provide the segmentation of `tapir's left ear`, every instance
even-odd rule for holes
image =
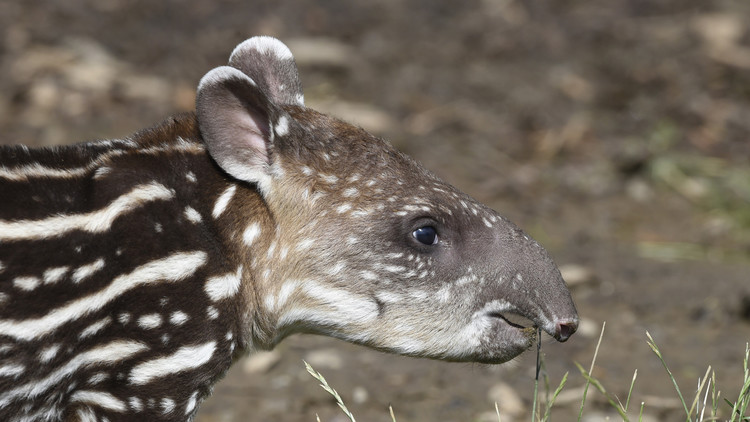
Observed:
[[[213,69],[200,80],[197,92],[196,108],[199,127],[203,138],[210,154],[222,169],[235,178],[257,184],[263,192],[267,191],[272,175],[271,170],[274,146],[274,132],[278,132],[280,127],[285,131],[288,115],[273,104],[255,81],[234,67],[224,66]]]
[[[253,79],[272,102],[278,105],[289,105],[304,106],[304,98],[297,68],[292,53],[286,45],[277,39],[266,36],[259,36],[248,39],[237,46],[233,51],[229,60],[229,65],[238,69]]]

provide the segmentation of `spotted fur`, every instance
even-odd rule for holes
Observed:
[[[203,399],[236,358],[257,349],[270,349],[289,334],[303,332],[329,335],[389,352],[456,361],[505,362],[530,347],[533,328],[508,323],[508,314],[520,314],[563,342],[578,327],[575,307],[555,265],[541,246],[500,215],[445,183],[386,143],[351,125],[306,108],[291,52],[277,40],[259,36],[237,46],[228,64],[208,72],[198,86],[197,113],[181,114],[126,139],[33,150],[22,146],[0,147],[0,334],[0,421],[116,421],[120,420],[191,421]],[[433,227],[439,235],[434,245],[421,244],[412,234],[421,227]]]

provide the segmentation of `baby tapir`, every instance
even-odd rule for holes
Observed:
[[[505,218],[442,181],[385,142],[356,127],[306,108],[295,63],[287,46],[270,37],[256,37],[243,42],[233,51],[228,64],[206,73],[197,89],[197,113],[183,114],[127,138],[36,150],[20,146],[0,148],[0,421],[190,421],[213,385],[238,357],[258,349],[270,349],[288,335],[300,332],[322,334],[394,353],[453,361],[505,363],[531,346],[536,326],[563,342],[578,328],[577,311],[558,269],[542,247]],[[528,328],[509,321],[512,313],[529,319]]]

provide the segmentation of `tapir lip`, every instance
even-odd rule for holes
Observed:
[[[494,311],[488,313],[487,316],[493,318],[498,318],[504,321],[508,325],[515,328],[523,330],[530,326],[536,330],[537,326],[532,320],[516,312],[498,312]]]

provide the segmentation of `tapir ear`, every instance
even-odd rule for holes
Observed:
[[[286,119],[285,113],[272,104],[264,92],[253,79],[233,67],[223,66],[209,71],[200,81],[197,92],[196,109],[200,131],[210,154],[222,169],[235,178],[257,184],[263,191],[270,181],[273,138],[273,129],[278,118]]]
[[[268,95],[269,100],[278,105],[291,105],[304,106],[304,98],[297,68],[292,53],[285,44],[275,38],[264,36],[249,38],[237,46],[232,53],[229,60],[229,65],[240,70],[256,82],[263,92]]]

